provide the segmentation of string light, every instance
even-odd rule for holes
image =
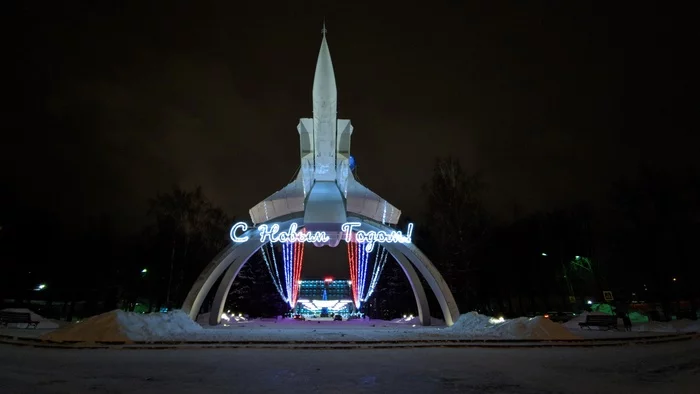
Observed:
[[[349,268],[350,272],[351,290],[353,301],[356,306],[359,304],[359,300],[356,298],[357,292],[357,277],[356,248],[353,242],[347,242],[348,254]]]
[[[288,303],[288,296],[284,292],[282,288],[281,280],[279,276],[279,270],[278,272],[275,256],[274,247],[270,244],[269,248],[272,255],[272,263],[267,255],[266,246],[268,245],[264,245],[261,249],[261,253],[263,257],[265,264],[272,279],[276,289],[284,301]],[[273,271],[273,266],[274,268],[274,274]]]
[[[368,259],[370,252],[366,250],[365,243],[357,243],[359,259],[358,260],[358,299],[361,303],[364,299],[364,294],[366,281],[367,271],[367,267]]]
[[[369,287],[365,296],[361,301],[365,302],[370,298],[373,293],[375,289],[386,262],[388,256],[388,252],[385,248],[381,248],[375,255],[375,259],[371,278]]]
[[[287,242],[283,244],[283,262],[284,266],[286,291],[288,296],[286,300],[292,309],[295,307],[298,298],[301,273],[303,262],[304,242]],[[301,232],[306,233],[305,229]]]

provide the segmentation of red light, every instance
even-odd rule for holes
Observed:
[[[333,278],[329,277],[327,279],[326,277],[324,281],[327,282],[332,282],[333,280]]]

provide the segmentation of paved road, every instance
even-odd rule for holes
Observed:
[[[246,349],[120,350],[61,350],[0,346],[0,393],[16,394],[27,393],[218,393],[451,393],[636,393],[696,393],[700,376],[700,340],[670,344],[603,348],[459,349],[314,350]]]

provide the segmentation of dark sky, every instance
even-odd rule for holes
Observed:
[[[311,116],[311,90],[323,16],[327,22],[329,44],[337,77],[339,117],[351,119],[355,128],[351,146],[362,182],[412,217],[419,216],[423,205],[421,185],[428,179],[434,157],[454,153],[469,171],[482,170],[488,186],[487,205],[506,218],[516,202],[527,211],[557,207],[585,199],[599,200],[618,176],[633,172],[641,161],[675,167],[689,164],[699,142],[679,117],[691,106],[680,101],[685,86],[682,54],[689,50],[682,41],[692,26],[679,20],[684,10],[663,9],[650,2],[495,2],[432,1],[430,8],[376,2],[258,2],[256,7],[225,1],[138,1],[18,1],[4,11],[13,30],[5,50],[11,68],[6,93],[10,99],[2,145],[2,182],[23,204],[62,213],[78,223],[84,215],[107,212],[128,226],[143,221],[147,198],[177,182],[187,186],[202,185],[206,193],[229,213],[247,217],[248,209],[289,182],[299,162],[297,119]]]

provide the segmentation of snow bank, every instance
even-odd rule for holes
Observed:
[[[115,310],[95,316],[78,323],[74,324],[43,335],[41,338],[56,341],[78,341],[85,342],[108,341],[122,341],[127,342],[138,341],[165,340],[200,332],[204,329],[192,321],[186,313],[178,310],[166,313],[160,313],[144,314]]]
[[[470,334],[468,335],[505,339],[550,339],[571,340],[580,338],[563,327],[559,324],[540,316],[532,318],[523,317],[507,320],[492,318],[475,312],[471,312],[461,316],[450,329],[457,334]]]
[[[43,317],[28,309],[20,308],[9,308],[1,310],[4,312],[29,313],[31,317],[31,320],[40,322],[39,323],[36,328],[39,329],[54,329],[59,327],[59,324],[49,319]],[[19,326],[23,327],[27,325],[23,324],[15,324],[15,326]]]

